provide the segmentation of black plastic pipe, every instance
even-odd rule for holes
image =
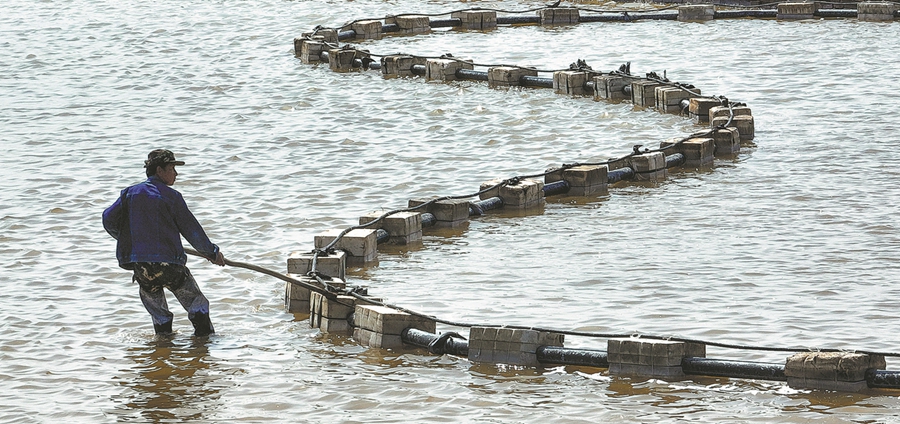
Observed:
[[[777,18],[777,10],[737,10],[719,11],[715,11],[714,16],[717,19],[740,18],[750,17],[761,18]]]
[[[568,182],[564,180],[558,181],[546,184],[543,187],[544,197],[547,197],[555,195],[565,194],[570,190],[570,186]]]
[[[674,153],[666,156],[666,169],[681,166],[685,163],[686,159],[682,153]]]
[[[873,388],[879,388],[896,389],[900,388],[900,372],[896,371],[877,370],[869,369],[866,374],[866,379],[868,387]]]
[[[717,376],[723,377],[786,381],[786,377],[784,373],[785,364],[775,363],[763,363],[740,361],[710,359],[701,357],[688,357],[682,359],[682,369],[685,374],[694,375]]]
[[[854,9],[821,9],[816,11],[814,15],[819,17],[828,18],[853,18],[858,17],[858,11]]]
[[[489,210],[502,208],[503,204],[502,199],[498,197],[492,197],[487,199],[476,201],[470,202],[469,207],[469,215],[482,215]]]
[[[396,24],[383,24],[381,30],[384,33],[397,32],[401,31],[401,28]]]
[[[624,167],[619,169],[608,171],[608,184],[612,184],[617,182],[626,180],[630,180],[634,178],[635,173],[633,169],[629,167]]]
[[[540,16],[506,16],[502,17],[497,17],[497,25],[508,24],[512,25],[519,24],[540,24],[541,20]]]
[[[460,79],[482,81],[488,81],[488,73],[485,71],[478,71],[466,69],[458,69],[455,73],[456,78]]]
[[[457,27],[462,25],[462,20],[458,18],[449,18],[451,19],[437,20],[430,20],[428,25],[432,28]]]
[[[519,85],[529,87],[549,88],[553,88],[553,82],[552,78],[541,77],[531,76],[522,76],[519,81]]]
[[[436,221],[436,217],[433,214],[425,212],[421,214],[421,223],[423,228],[425,227],[429,227],[435,225]]]
[[[607,352],[600,350],[574,349],[552,346],[540,346],[536,352],[538,361],[543,364],[573,365],[580,366],[588,366],[602,368],[609,368]]]
[[[387,241],[391,238],[389,234],[386,230],[380,228],[376,230],[376,242],[378,243],[382,243]]]
[[[341,40],[352,39],[356,37],[356,33],[355,30],[345,30],[347,31],[342,31],[338,32],[338,40]]]
[[[401,339],[404,343],[427,349],[431,352],[437,354],[450,354],[462,357],[468,357],[468,342],[460,337],[444,337],[436,335],[432,333],[412,328],[406,328],[401,333]]]
[[[426,66],[424,65],[412,65],[410,69],[410,72],[415,75],[420,76],[424,76],[426,73]]]

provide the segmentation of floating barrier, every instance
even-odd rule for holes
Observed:
[[[362,345],[390,349],[416,346],[437,354],[452,354],[476,362],[524,366],[565,365],[607,368],[612,375],[672,378],[700,375],[785,381],[792,387],[856,392],[867,388],[900,389],[900,372],[886,371],[885,356],[898,357],[900,353],[743,346],[683,338],[628,334],[607,334],[526,327],[452,322],[392,305],[369,295],[367,289],[346,284],[346,267],[376,264],[379,244],[420,244],[426,227],[459,227],[471,219],[497,209],[540,210],[550,196],[607,196],[611,185],[664,181],[672,167],[712,167],[716,157],[732,157],[755,138],[755,125],[750,107],[723,97],[705,95],[693,85],[675,82],[652,71],[642,76],[632,74],[629,62],[610,72],[597,71],[580,59],[566,69],[548,70],[512,65],[477,63],[447,55],[433,57],[402,54],[381,55],[338,43],[345,39],[380,39],[387,34],[416,35],[438,28],[489,31],[500,25],[568,25],[584,22],[616,22],[648,19],[693,22],[723,18],[758,17],[788,20],[851,15],[850,10],[824,10],[830,3],[781,3],[748,10],[718,10],[712,5],[687,5],[650,12],[600,10],[566,7],[547,7],[516,12],[475,8],[434,15],[404,14],[378,19],[360,19],[336,28],[319,27],[294,40],[295,53],[304,64],[326,63],[336,72],[379,70],[385,78],[421,77],[428,81],[474,80],[487,82],[490,88],[522,87],[549,88],[558,94],[611,102],[631,102],[637,107],[685,116],[706,129],[660,142],[654,150],[637,144],[629,154],[601,162],[564,164],[533,174],[486,181],[472,194],[408,200],[406,208],[362,215],[357,226],[325,231],[314,237],[315,248],[309,252],[293,252],[287,260],[285,307],[291,313],[308,313],[310,326],[324,332],[350,335]],[[794,353],[783,363],[759,363],[706,358],[706,346]],[[892,20],[898,13],[898,3],[863,2],[851,14],[860,20]],[[607,339],[606,350],[565,348],[565,335]],[[470,329],[467,338],[455,332],[436,333],[436,323]],[[518,15],[532,13],[528,16],[498,16],[498,12]],[[448,14],[450,19],[431,19]]]

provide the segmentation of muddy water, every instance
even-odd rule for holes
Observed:
[[[409,12],[444,12],[474,5],[454,2],[298,2],[255,0],[241,2],[13,1],[0,17],[0,139],[5,151],[0,157],[0,283],[0,419],[4,422],[232,422],[548,422],[892,422],[900,405],[894,392],[836,394],[793,390],[778,382],[700,378],[677,382],[609,377],[604,370],[569,367],[526,369],[479,365],[454,357],[363,348],[347,338],[310,330],[303,316],[283,313],[281,282],[241,269],[221,269],[194,259],[188,263],[210,300],[218,335],[207,341],[192,340],[186,315],[176,308],[176,338],[157,341],[127,273],[115,266],[114,243],[100,226],[100,213],[124,186],[142,180],[141,162],[152,148],[168,147],[186,161],[176,184],[212,238],[229,258],[281,270],[290,251],[311,249],[315,233],[353,225],[361,214],[404,206],[408,198],[471,193],[485,180],[541,171],[552,164],[601,160],[699,129],[683,118],[534,89],[493,90],[475,81],[440,84],[414,79],[385,80],[375,72],[340,74],[294,59],[291,39],[316,25],[335,25],[357,18]],[[357,43],[377,53],[452,54],[485,63],[512,63],[557,70],[580,58],[605,71],[631,60],[635,72],[655,71],[752,106],[757,125],[756,143],[709,169],[677,171],[659,186],[617,186],[608,197],[551,199],[540,214],[482,216],[458,231],[427,234],[421,247],[382,254],[378,266],[353,270],[351,281],[394,303],[452,320],[615,332],[642,332],[744,344],[898,351],[896,308],[899,244],[897,230],[898,158],[895,45],[900,25],[843,21],[722,20],[699,25],[668,22],[585,24],[568,27],[504,27],[490,33],[446,32]],[[710,357],[783,362],[783,354],[708,349]],[[603,348],[604,340],[570,338],[568,346]],[[521,10],[536,3],[477,3]]]

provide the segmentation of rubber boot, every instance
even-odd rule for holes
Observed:
[[[168,335],[172,334],[172,321],[162,324],[154,324],[155,333],[158,335]]]
[[[194,327],[195,331],[194,336],[207,336],[214,333],[215,331],[210,321],[209,314],[205,313],[195,313],[190,319]]]

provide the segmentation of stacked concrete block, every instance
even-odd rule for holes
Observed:
[[[428,59],[424,58],[407,55],[389,55],[382,58],[381,62],[382,66],[382,73],[385,78],[398,77],[409,77],[413,76],[412,67],[415,65],[425,65]]]
[[[634,82],[641,80],[635,77],[615,75],[603,75],[594,77],[594,100],[620,101],[630,99],[630,95],[625,92],[624,88]]]
[[[677,8],[678,12],[678,21],[685,22],[699,22],[713,20],[715,17],[715,7],[710,4],[704,4],[700,5],[690,5],[680,6]]]
[[[689,90],[670,86],[664,86],[655,87],[656,109],[662,113],[669,113],[680,114],[683,110],[682,101],[688,99],[699,96],[701,92],[699,89],[693,88]]]
[[[426,62],[426,74],[425,76],[427,81],[451,81],[456,80],[456,71],[460,69],[466,69],[470,70],[474,69],[474,65],[470,62],[448,59],[428,59]]]
[[[376,230],[372,229],[354,229],[343,236],[334,247],[337,250],[342,250],[348,253],[346,260],[347,265],[354,266],[364,266],[377,260],[377,241]],[[323,248],[331,243],[343,231],[338,229],[328,230],[314,237],[315,248]]]
[[[721,106],[721,100],[705,97],[695,97],[689,99],[689,105],[688,110],[690,118],[696,123],[701,124],[710,122],[710,118],[709,110],[714,107]]]
[[[814,19],[817,9],[816,3],[807,2],[797,3],[779,3],[777,6],[777,10],[776,19],[791,20]]]
[[[326,254],[320,253],[316,258],[316,271],[320,274],[343,280],[345,279],[345,273],[347,257],[347,253],[338,249],[333,253]],[[306,252],[292,252],[288,258],[287,263],[287,269],[289,274],[306,275],[312,270],[312,265],[314,254]]]
[[[400,29],[400,34],[417,34],[426,33],[431,31],[430,22],[429,18],[426,16],[408,15],[410,16],[399,16],[387,17],[384,23],[390,25],[395,23]]]
[[[302,285],[291,282],[286,282],[285,289],[285,310],[290,313],[309,313],[310,309],[312,291],[308,288]],[[315,278],[305,276],[288,274],[291,277],[311,286],[321,286]],[[327,282],[331,286],[342,289],[346,286],[345,282],[340,279],[333,278]]]
[[[434,333],[436,328],[435,321],[383,306],[365,305],[356,305],[353,318],[353,338],[362,345],[372,347],[389,349],[402,347],[403,343],[401,337],[402,331],[407,328],[413,328],[427,332]]]
[[[900,4],[892,2],[861,2],[857,4],[858,20],[861,21],[893,21],[895,18],[895,14],[900,7]]]
[[[719,105],[709,109],[709,122],[712,122],[714,118],[721,117],[728,117],[732,114],[736,116],[752,115],[750,107],[744,106],[735,106],[730,109],[728,107]]]
[[[732,119],[728,127],[736,128],[740,132],[741,141],[751,141],[755,136],[755,127],[754,120],[752,115],[735,115]],[[719,116],[712,119],[711,124],[712,127],[716,127],[720,125],[724,125],[728,122],[729,118],[728,116]]]
[[[635,173],[634,181],[647,181],[658,182],[667,179],[667,172],[665,156],[662,152],[654,152],[652,153],[647,153],[630,157],[628,163]]]
[[[556,94],[575,96],[583,96],[589,94],[593,95],[593,93],[588,93],[585,89],[585,85],[590,77],[587,72],[579,71],[558,71],[553,73],[553,88]]]
[[[324,333],[351,334],[352,328],[348,319],[355,310],[356,297],[344,295],[339,295],[334,299],[329,299],[317,292],[312,292],[310,297],[309,316],[310,328],[317,328]]]
[[[360,65],[356,61],[356,59],[370,58],[370,55],[366,53],[351,49],[341,49],[335,48],[328,51],[329,66],[332,71],[341,72],[345,72],[360,69]]]
[[[570,8],[566,7],[562,8],[557,7],[555,8],[546,8],[537,11],[537,14],[540,18],[541,25],[559,25],[576,24],[579,22],[580,14],[578,8]]]
[[[705,345],[696,343],[689,343],[673,341],[632,338],[626,339],[612,339],[608,341],[607,354],[610,375],[625,375],[651,377],[683,377],[684,375],[681,364],[684,357],[705,357]]]
[[[369,227],[375,229],[380,228],[386,230],[390,237],[389,242],[393,244],[408,244],[421,241],[422,237],[422,229],[421,214],[416,212],[398,212],[384,218],[376,227]],[[364,225],[377,219],[384,213],[374,212],[360,217],[359,224]]]
[[[677,143],[681,138],[673,138],[660,143],[661,148],[672,146],[672,148],[666,150],[666,152],[680,153],[684,155],[685,159],[684,166],[693,167],[707,166],[713,163],[715,152],[715,140],[711,138],[702,137],[704,138],[691,138],[681,143]]]
[[[580,165],[571,168],[558,170],[545,175],[545,184],[551,183],[564,180],[568,183],[570,188],[567,194],[573,196],[585,196],[604,195],[608,194],[608,167],[604,165]]]
[[[429,205],[426,210],[417,210],[422,213],[426,212],[434,215],[437,226],[456,227],[468,221],[469,213],[469,202],[465,200],[455,199],[448,199],[435,202]],[[414,208],[430,201],[430,199],[410,199],[407,207]]]
[[[303,37],[299,37],[294,39],[295,55],[300,58],[302,63],[309,64],[319,63],[321,60],[321,53],[327,48],[324,42],[321,38],[315,39],[317,38],[310,39]]]
[[[497,28],[497,15],[496,11],[484,11],[468,10],[466,11],[460,11],[451,13],[451,18],[460,19],[461,23],[461,28],[472,30],[487,30]]]
[[[338,33],[336,29],[330,28],[321,28],[317,30],[312,32],[304,33],[300,36],[303,38],[307,38],[315,40],[318,40],[335,45],[339,43]]]
[[[504,208],[517,209],[526,209],[536,207],[543,206],[545,202],[543,190],[544,182],[527,179],[522,179],[516,185],[508,184],[488,190],[479,195],[481,200],[498,197],[502,200]],[[479,191],[485,190],[502,182],[502,179],[496,179],[481,184]]]
[[[850,392],[856,392],[867,388],[865,377],[866,371],[870,369],[885,369],[886,364],[883,356],[844,352],[804,352],[793,355],[787,359],[784,372],[789,386],[793,388],[832,390]]]
[[[635,106],[644,107],[655,107],[656,101],[655,89],[663,84],[652,81],[643,80],[641,81],[635,81],[631,83],[632,90],[632,102]]]
[[[542,346],[563,346],[564,335],[556,333],[543,332],[532,330],[488,327],[472,327],[470,331],[468,357],[470,361],[475,362],[518,365],[527,366],[536,366],[540,365],[537,359],[536,350]]]
[[[733,155],[739,152],[741,143],[739,130],[733,127],[720,129],[713,132],[712,137],[715,142],[715,156],[726,156]]]
[[[520,81],[523,76],[537,76],[537,71],[533,69],[529,69],[516,67],[498,66],[500,67],[492,67],[488,69],[488,81],[489,87],[495,88],[498,87],[504,87],[517,86],[521,85]]]
[[[350,29],[356,32],[355,38],[360,39],[380,39],[382,36],[382,22],[378,20],[363,20],[351,24]]]

